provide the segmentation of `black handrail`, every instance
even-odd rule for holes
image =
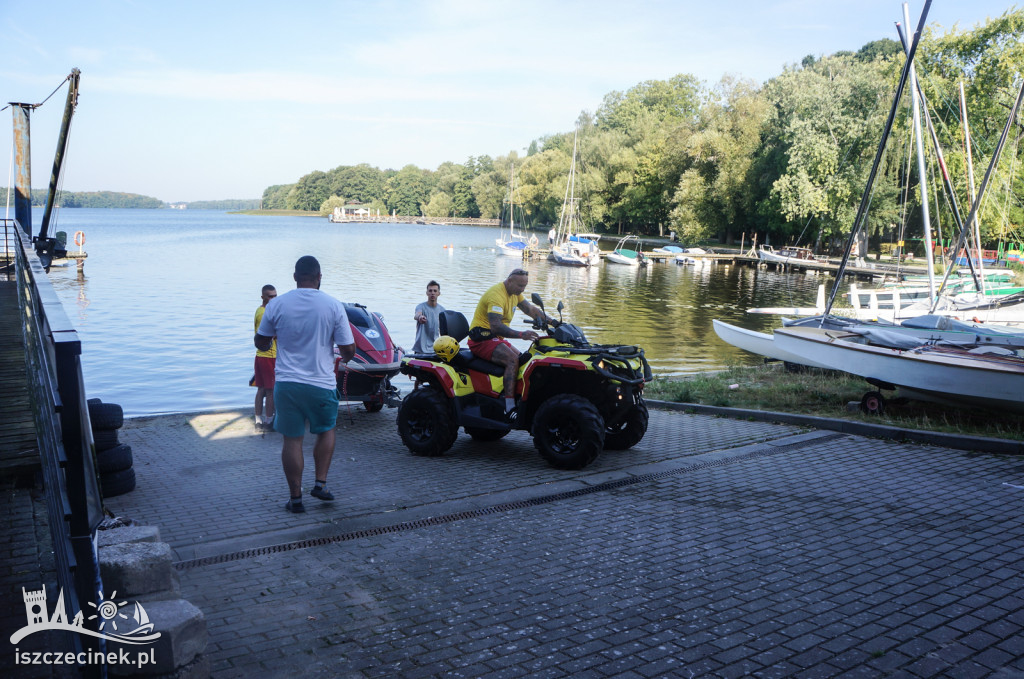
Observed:
[[[96,529],[103,518],[102,501],[95,466],[95,456],[81,366],[81,343],[54,290],[29,236],[14,219],[4,219],[5,238],[14,254],[21,323],[25,341],[29,387],[57,573],[68,620],[87,607],[86,602],[98,605],[102,589],[97,558]],[[67,650],[101,650],[101,641],[89,635],[67,632],[66,639]],[[81,667],[86,676],[99,676],[104,668],[95,664]],[[90,621],[86,615],[82,624],[98,632],[98,619]]]

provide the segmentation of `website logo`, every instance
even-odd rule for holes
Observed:
[[[101,591],[99,604],[87,602],[93,609],[86,618],[81,609],[69,624],[67,620],[62,588],[52,616],[47,621],[46,590],[44,584],[41,590],[28,592],[23,587],[23,597],[26,609],[27,625],[11,634],[10,641],[15,646],[24,638],[37,632],[51,630],[72,632],[127,644],[141,645],[155,642],[162,634],[153,631],[154,627],[142,605],[136,602],[130,607],[127,601],[116,602],[116,591],[107,600]],[[98,632],[84,627],[85,619],[98,621]]]

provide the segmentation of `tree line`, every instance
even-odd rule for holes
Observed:
[[[444,162],[435,171],[408,165],[396,171],[363,164],[310,172],[295,183],[268,187],[263,194],[263,208],[330,212],[334,206],[355,203],[384,214],[499,218],[507,207],[511,172],[515,171],[515,204],[536,227],[558,222],[576,132],[579,136],[578,180],[583,217],[594,231],[662,236],[672,229],[686,242],[749,240],[756,235],[759,242],[811,244],[820,250],[846,241],[864,190],[905,58],[899,41],[884,39],[865,44],[859,51],[807,57],[761,85],[729,75],[711,86],[688,74],[642,82],[624,92],[609,92],[596,112],[581,112],[574,129],[533,140],[525,155],[471,157],[465,163]],[[943,35],[927,27],[914,61],[964,218],[969,208],[967,164],[959,104],[959,81],[963,81],[973,152],[975,185],[980,183],[1024,73],[1024,10],[1015,8],[970,30],[954,29]],[[872,190],[866,230],[875,243],[921,237],[919,181],[913,150],[908,86]],[[1020,172],[1022,124],[1019,117],[993,177],[980,217],[983,240],[990,245],[1000,239],[1024,241],[1024,173]],[[948,239],[954,222],[937,178],[936,152],[927,145],[932,229]]]

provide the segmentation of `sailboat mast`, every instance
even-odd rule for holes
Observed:
[[[918,27],[913,37],[907,59],[902,70],[900,78],[867,181],[853,224],[843,256],[835,275],[836,277],[824,310],[825,315],[829,314],[841,284],[843,276],[849,260],[854,240],[868,204],[872,188],[878,169],[898,108],[899,102],[906,84],[908,72],[917,49],[932,0],[926,0],[925,5],[920,18]]]
[[[513,236],[514,228],[514,161],[510,163],[510,181],[509,208],[510,230],[510,240]]]
[[[916,68],[911,62],[909,75],[910,81],[910,92],[912,103],[913,126],[917,155],[917,162],[919,177],[919,185],[924,236],[926,251],[926,262],[928,277],[929,299],[935,299],[934,252],[931,230],[927,182],[927,178],[922,129],[920,119],[920,103],[917,84]],[[905,25],[909,25],[909,14],[908,3],[902,5]]]
[[[976,217],[980,206],[981,199],[985,192],[1006,141],[1009,131],[1013,125],[1024,97],[1024,80],[1022,80],[1016,99],[1010,111],[1007,122],[998,141],[976,197],[973,202],[966,221],[958,236],[953,252],[957,253],[964,245],[969,227]],[[929,313],[934,313],[938,304],[938,297],[933,302]],[[952,269],[951,267],[946,270],[943,286],[948,278]]]
[[[967,166],[969,197],[971,204],[975,198],[975,192],[973,160],[963,81],[959,80],[959,94],[963,132],[965,145]],[[981,254],[981,245],[979,221],[976,214],[972,225],[975,245],[978,255],[978,264],[979,274],[976,283],[980,291],[984,294],[984,279],[983,258]],[[969,246],[966,258],[970,261]],[[953,253],[954,259],[959,253]]]

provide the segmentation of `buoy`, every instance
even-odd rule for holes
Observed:
[[[74,244],[80,247],[83,246],[85,241],[85,236],[83,231],[77,231],[74,236]]]

